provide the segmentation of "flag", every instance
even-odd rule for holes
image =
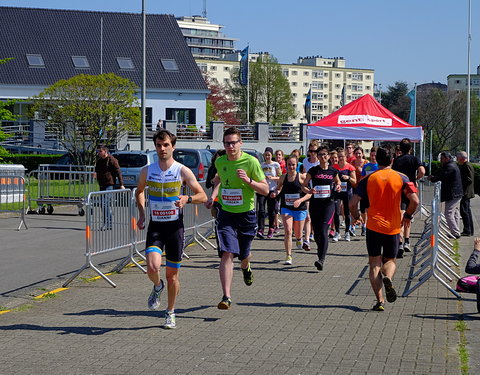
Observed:
[[[345,84],[342,89],[341,96],[340,105],[341,107],[345,105],[346,103],[346,97]]]
[[[409,97],[411,102],[410,109],[409,121],[408,122],[412,125],[416,126],[416,90],[414,87],[414,89],[410,91],[407,95],[407,97]]]
[[[241,52],[240,66],[239,75],[239,81],[240,85],[244,86],[248,85],[248,66],[249,50],[249,46],[248,46],[243,50]]]
[[[311,106],[312,108],[311,95],[312,97],[311,86],[306,97],[304,106],[305,114],[308,123],[312,122],[311,121]]]

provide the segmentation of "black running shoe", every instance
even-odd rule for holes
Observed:
[[[220,301],[218,305],[217,304],[218,309],[228,310],[230,308],[231,304],[232,301],[230,297],[223,296],[222,300]]]
[[[322,263],[319,261],[315,261],[315,263],[314,264],[318,271],[322,271],[323,269],[323,263]]]
[[[252,285],[253,281],[253,274],[249,263],[248,267],[245,269],[242,268],[244,283],[248,286]]]
[[[373,311],[382,311],[386,310],[384,308],[384,302],[382,302],[378,301],[372,308]]]
[[[393,287],[392,282],[389,277],[384,277],[383,279],[383,283],[385,288],[386,298],[389,303],[390,303],[394,302],[397,298],[397,294],[394,288]]]

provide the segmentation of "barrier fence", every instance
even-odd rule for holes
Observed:
[[[53,205],[77,205],[80,217],[85,214],[84,206],[89,193],[99,189],[94,179],[94,167],[88,166],[72,166],[68,167],[62,166],[60,171],[58,165],[40,165],[38,170],[34,170],[28,174],[28,209],[33,210],[32,202],[37,202],[38,207],[37,213],[43,214],[47,213],[52,214],[54,210]]]
[[[417,289],[432,277],[439,282],[458,298],[462,298],[449,283],[453,281],[456,282],[460,277],[452,268],[460,265],[452,258],[455,254],[451,240],[450,232],[446,221],[441,212],[440,192],[442,183],[438,182],[433,185],[433,197],[431,201],[431,208],[429,217],[425,220],[424,229],[420,238],[414,246],[413,255],[408,278],[403,297],[407,296]]]
[[[26,201],[25,182],[25,177],[18,175],[4,174],[0,174],[0,212],[17,213],[20,215],[20,222],[16,230],[21,230],[22,224],[27,229],[29,229],[25,221],[25,205]]]
[[[98,192],[91,192],[88,196],[86,202],[86,229],[85,233],[86,239],[85,264],[63,284],[64,288],[88,268],[92,269],[112,286],[117,285],[94,264],[94,256],[121,250],[128,249],[128,255],[122,258],[112,271],[119,272],[131,262],[144,272],[147,272],[137,259],[146,260],[140,249],[146,240],[146,235],[149,222],[149,203],[147,198],[145,204],[145,210],[146,216],[145,229],[141,230],[137,229],[138,213],[135,197],[135,190],[124,189]],[[210,211],[204,205],[188,204],[183,208],[183,214],[185,230],[185,247],[194,242],[206,249],[205,243],[215,248],[217,247],[207,239],[214,231],[214,220],[211,216]],[[193,195],[189,188],[184,188],[183,194]],[[184,257],[188,258],[188,255],[184,253]]]

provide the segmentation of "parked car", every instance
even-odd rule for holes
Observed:
[[[156,151],[120,151],[112,154],[118,161],[121,169],[124,185],[127,188],[135,188],[138,183],[138,177],[142,168],[147,165],[158,161],[158,157]]]
[[[147,165],[158,161],[158,157],[156,151],[120,151],[112,154],[118,161],[120,166],[125,187],[130,188],[136,187],[138,183],[138,177],[142,168]],[[203,150],[178,148],[174,150],[173,156],[175,160],[190,168],[198,180],[204,180],[211,164],[212,154],[207,150]]]

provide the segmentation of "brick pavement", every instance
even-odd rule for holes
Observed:
[[[343,241],[331,244],[324,271],[318,272],[313,265],[315,252],[294,251],[294,266],[284,266],[283,240],[279,238],[254,242],[254,259],[252,264],[255,280],[251,287],[244,286],[237,263],[234,280],[232,310],[222,311],[215,308],[221,297],[218,275],[218,259],[214,250],[204,251],[197,246],[189,247],[190,260],[184,260],[180,276],[182,288],[177,304],[177,330],[169,331],[159,328],[163,323],[162,313],[147,311],[146,302],[151,286],[145,275],[133,267],[113,277],[118,286],[114,289],[102,280],[88,283],[77,281],[56,297],[32,302],[32,308],[0,315],[1,351],[0,374],[152,374],[167,373],[190,374],[258,374],[270,373],[297,374],[459,374],[459,363],[457,351],[459,337],[454,328],[459,316],[459,305],[470,318],[468,338],[479,336],[478,314],[474,314],[474,302],[468,299],[461,306],[455,297],[432,279],[408,297],[386,305],[386,312],[369,311],[375,300],[370,288],[364,239],[356,236],[350,244]],[[399,269],[394,283],[400,295],[403,290],[410,260],[409,256],[399,262]],[[469,254],[471,239],[461,238],[461,250]],[[476,350],[469,346],[470,354]],[[478,353],[470,355],[474,360]]]

